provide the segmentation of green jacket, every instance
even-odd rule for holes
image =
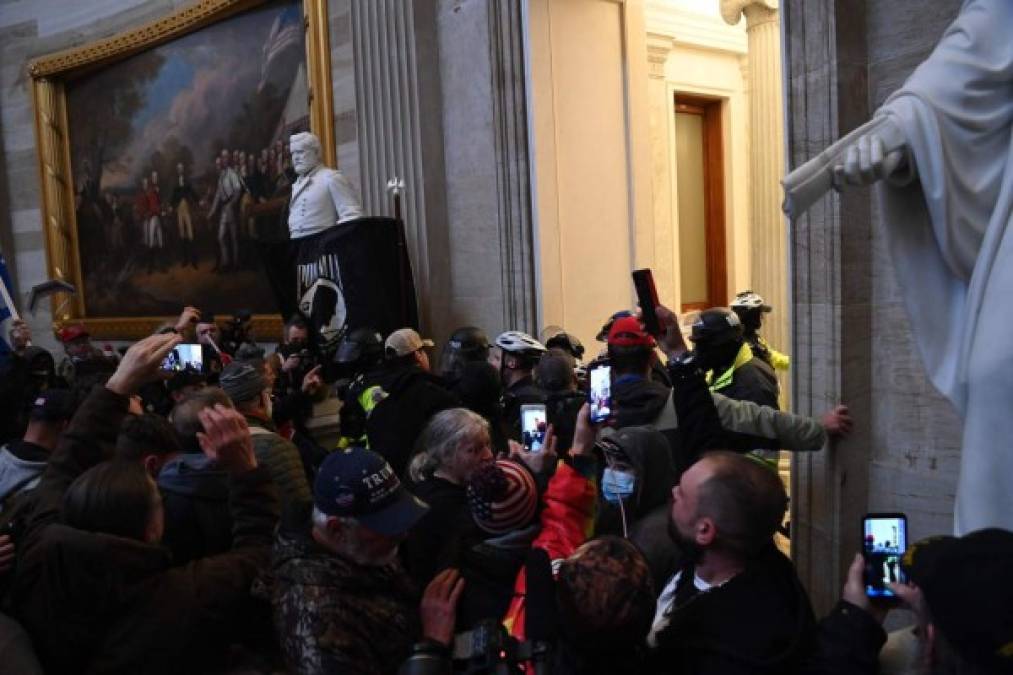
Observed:
[[[291,505],[311,502],[312,496],[305,470],[298,448],[290,441],[277,434],[272,422],[246,415],[252,437],[255,455],[259,464],[267,468],[277,488],[283,511]]]

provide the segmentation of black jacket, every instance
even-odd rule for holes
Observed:
[[[757,404],[779,409],[778,400],[778,384],[775,373],[769,364],[755,356],[751,360],[736,369],[733,374],[731,384],[716,391],[732,399],[752,401]]]
[[[619,428],[652,424],[657,418],[671,394],[671,388],[656,380],[634,375],[622,375],[615,378],[612,387],[613,404],[616,411],[616,427]]]
[[[740,573],[722,585],[705,592],[692,592],[694,569],[692,565],[684,565],[668,625],[657,634],[658,647],[652,654],[653,672],[677,675],[783,675],[797,672],[816,646],[816,625],[809,600],[790,561],[772,544]]]
[[[419,588],[423,589],[443,566],[454,559],[460,537],[477,529],[472,519],[467,500],[465,485],[457,485],[438,477],[431,477],[419,483],[410,482],[406,483],[409,490],[431,507],[409,532],[407,539],[401,544],[400,555],[406,569]]]
[[[454,559],[446,561],[459,569],[465,581],[464,589],[458,603],[456,628],[458,632],[474,628],[480,621],[490,619],[500,620],[505,614],[513,597],[517,576],[524,563],[532,543],[541,530],[540,524],[536,522],[528,526],[497,537],[481,534],[475,529],[462,535]],[[475,537],[490,537],[485,539]]]
[[[172,552],[174,564],[179,565],[200,558],[228,551],[232,544],[232,517],[229,506],[229,486],[228,475],[203,454],[184,453],[172,459],[162,468],[157,481],[163,500],[165,529],[162,544]]]
[[[879,671],[879,653],[887,638],[882,626],[867,612],[842,599],[827,616],[821,620],[818,629],[818,643],[816,651],[801,670],[801,675],[876,675]]]
[[[366,423],[366,434],[371,448],[385,456],[396,473],[403,477],[418,437],[432,416],[441,411],[458,406],[460,402],[443,385],[439,378],[424,371],[416,365],[394,369],[386,375],[379,384],[388,395],[371,410]]]

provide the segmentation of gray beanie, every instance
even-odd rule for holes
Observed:
[[[238,362],[232,362],[222,372],[219,379],[219,383],[222,389],[234,403],[240,403],[254,398],[260,395],[268,386],[267,381],[258,368],[248,363]]]

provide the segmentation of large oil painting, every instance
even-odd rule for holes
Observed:
[[[333,111],[330,93],[330,66],[326,0],[193,0],[171,13],[118,34],[38,58],[29,64],[35,107],[44,232],[49,275],[73,283],[77,293],[57,293],[52,300],[54,327],[81,321],[95,337],[141,338],[187,303],[220,315],[252,310],[259,335],[278,337],[281,324],[271,287],[263,261],[285,253],[289,190],[294,178],[286,141],[293,132],[309,130],[321,137],[324,162],[334,167]]]
[[[301,0],[275,0],[67,83],[66,96],[79,261],[85,310],[89,317],[169,315],[187,303],[221,314],[242,308],[265,315],[277,309],[261,260],[285,237],[284,198],[294,177],[286,140],[292,133],[309,129],[308,88]]]

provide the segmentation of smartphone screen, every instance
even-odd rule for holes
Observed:
[[[899,564],[907,548],[907,532],[906,515],[897,513],[890,514],[867,514],[863,520],[863,551],[865,563],[864,580],[867,597],[873,598],[894,598],[897,596],[888,588],[887,583],[903,583],[905,579]]]
[[[522,442],[525,448],[531,452],[539,452],[543,450],[547,425],[546,405],[540,404],[526,404],[521,406]]]
[[[203,360],[202,345],[198,343],[184,343],[176,346],[165,358],[162,364],[162,370],[170,372],[181,372],[186,371],[199,373],[203,372]]]
[[[590,409],[590,420],[594,423],[600,423],[609,418],[612,413],[611,390],[611,369],[609,365],[600,365],[591,369],[589,373],[589,383],[588,398]]]

